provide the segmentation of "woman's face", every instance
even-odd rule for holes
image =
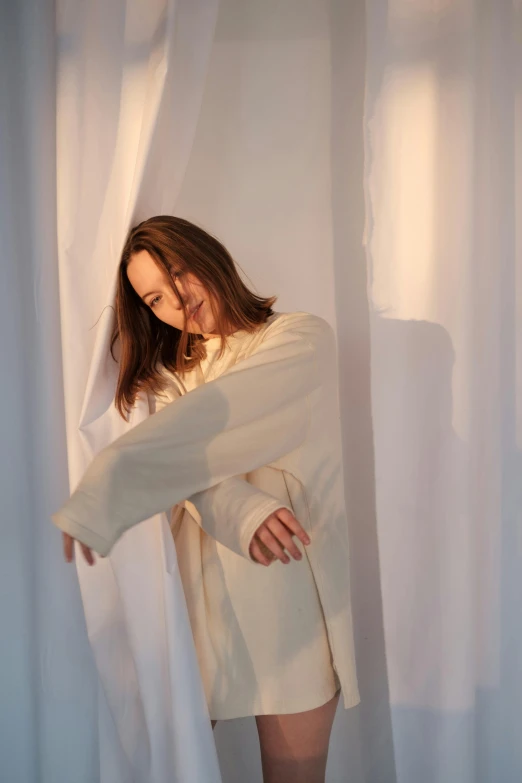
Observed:
[[[182,307],[170,285],[168,275],[162,267],[158,266],[148,251],[142,250],[132,255],[127,267],[127,275],[130,283],[138,295],[159,319],[173,327],[183,331],[184,323],[184,315]],[[201,334],[207,338],[215,335],[215,323],[209,303],[210,294],[201,282],[190,272],[173,273],[173,279],[187,312],[187,330],[192,333]]]

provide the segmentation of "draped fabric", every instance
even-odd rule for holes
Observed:
[[[521,157],[522,11],[520,0],[265,0],[135,0],[83,3],[73,0],[4,3],[0,28],[0,230],[3,272],[0,313],[3,404],[0,410],[2,532],[0,682],[0,757],[8,783],[127,783],[220,780],[171,538],[163,514],[130,530],[108,557],[89,569],[79,554],[76,568],[63,562],[60,538],[50,520],[100,447],[150,414],[142,399],[129,426],[112,410],[116,366],[108,354],[116,265],[128,226],[155,213],[171,212],[195,221],[222,239],[261,295],[279,294],[278,311],[304,310],[322,316],[337,329],[341,414],[352,557],[351,568],[360,706],[336,714],[330,750],[327,783],[517,783],[521,778],[521,517]],[[262,781],[254,719],[218,723],[215,733],[222,778],[230,783]]]
[[[365,129],[366,244],[371,322],[371,376],[380,574],[396,780],[470,783],[520,780],[522,761],[517,729],[522,713],[519,605],[522,587],[519,538],[520,522],[522,376],[520,370],[521,280],[521,159],[522,9],[519,2],[368,0]],[[382,769],[378,779],[390,780]]]
[[[0,28],[0,213],[1,267],[0,304],[2,400],[0,411],[0,525],[1,529],[0,570],[0,754],[2,779],[16,783],[70,781],[90,783],[98,778],[99,763],[96,721],[97,677],[89,649],[76,573],[63,562],[59,537],[49,532],[49,517],[60,498],[68,494],[66,445],[63,414],[64,396],[62,380],[56,234],[55,82],[55,23],[53,2],[35,0],[31,2],[3,4]]]
[[[189,158],[199,114],[219,3],[188,0],[149,3],[115,2],[86,6],[65,0],[58,5],[58,99],[57,103],[58,235],[66,415],[71,486],[75,485],[96,451],[149,414],[147,402],[141,399],[129,424],[122,419],[113,406],[117,365],[109,355],[116,267],[128,228],[147,215],[175,212],[177,196]],[[88,632],[104,695],[99,714],[101,781],[221,780],[170,531],[165,514],[158,514],[131,533],[114,553],[91,568],[79,557],[77,565]]]

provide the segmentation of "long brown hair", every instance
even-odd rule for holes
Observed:
[[[226,348],[226,335],[236,330],[255,331],[274,313],[272,306],[278,297],[262,298],[250,291],[240,277],[231,255],[219,241],[197,225],[178,217],[165,215],[149,218],[130,230],[124,246],[119,266],[115,304],[116,317],[110,344],[111,355],[120,365],[114,404],[122,417],[126,420],[140,390],[155,393],[165,388],[166,380],[162,373],[162,368],[182,374],[194,368],[206,355],[205,340],[202,335],[187,332],[187,313],[184,307],[184,329],[180,330],[161,321],[137,294],[128,280],[127,267],[133,255],[145,249],[158,265],[164,269],[180,304],[182,300],[173,278],[175,272],[191,272],[205,287],[210,294],[209,303],[215,319],[216,331],[221,337],[219,357]],[[113,347],[119,339],[119,358],[115,357]]]

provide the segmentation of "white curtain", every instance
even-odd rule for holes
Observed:
[[[197,221],[222,238],[261,294],[279,294],[278,310],[309,309],[333,323],[338,336],[347,495],[352,543],[352,580],[361,705],[335,717],[327,783],[517,783],[522,778],[521,725],[521,460],[520,259],[522,38],[520,3],[494,0],[220,0],[115,0],[96,2],[30,0],[4,5],[0,30],[0,204],[3,402],[0,419],[2,530],[0,684],[0,753],[3,777],[11,783],[219,782],[219,773],[167,522],[161,515],[129,531],[106,559],[89,568],[79,557],[76,570],[65,562],[49,516],[74,485],[93,453],[127,425],[111,410],[116,368],[107,354],[116,263],[129,225],[152,214],[171,212]],[[219,723],[214,734],[224,783],[262,782],[255,726],[252,718]],[[140,403],[131,424],[148,414]]]
[[[165,515],[153,519],[131,533],[113,555],[91,569],[78,557],[81,602],[74,568],[63,563],[60,538],[49,526],[49,515],[68,494],[67,473],[73,487],[93,454],[126,426],[110,408],[116,369],[107,356],[112,302],[118,257],[128,227],[147,213],[172,212],[188,160],[199,111],[219,5],[212,1],[78,3],[64,0],[56,5],[32,2],[7,7],[2,22],[2,161],[7,167],[2,183],[2,236],[6,273],[2,312],[5,342],[4,373],[2,504],[8,533],[3,541],[5,621],[3,625],[2,777],[9,781],[164,782],[189,780],[219,782],[220,774],[172,542]],[[148,413],[139,405],[133,423]]]
[[[95,452],[149,414],[146,401],[141,400],[129,425],[123,421],[113,406],[117,366],[108,354],[114,314],[110,306],[114,296],[117,263],[129,227],[147,215],[176,212],[176,200],[190,154],[204,88],[218,10],[218,0],[160,0],[150,3],[115,0],[109,3],[82,4],[72,0],[59,0],[57,9],[58,59],[57,107],[58,235],[66,421],[71,485],[75,485]],[[101,781],[220,781],[219,769],[167,517],[162,513],[130,531],[108,557],[91,568],[79,557],[78,570],[87,626],[103,693],[98,708]]]
[[[521,543],[521,472],[522,180],[522,9],[520,2],[485,0],[368,0],[365,135],[366,243],[371,324],[371,377],[375,464],[376,512],[385,642],[396,780],[402,783],[513,783],[522,779],[520,732],[522,705],[520,600],[522,596]],[[377,779],[389,780],[383,769]]]
[[[0,480],[1,559],[0,576],[0,777],[10,783],[51,783],[71,781],[90,783],[98,778],[97,727],[93,719],[96,702],[96,677],[87,639],[77,578],[74,570],[64,564],[58,536],[49,528],[49,516],[58,499],[67,493],[67,463],[63,412],[64,398],[61,363],[59,303],[56,243],[55,72],[55,24],[53,3],[46,0],[3,4],[0,27],[0,233],[1,261],[0,310],[2,393],[0,424],[1,463]]]

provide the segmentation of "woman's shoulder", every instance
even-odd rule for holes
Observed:
[[[310,339],[316,336],[321,336],[325,334],[333,335],[334,331],[331,325],[323,318],[315,314],[304,311],[294,311],[290,312],[276,312],[267,320],[265,329],[266,335],[289,331],[300,333],[306,338]]]

